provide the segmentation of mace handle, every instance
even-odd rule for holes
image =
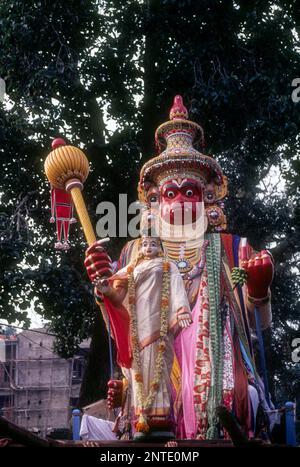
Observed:
[[[72,180],[66,184],[66,188],[71,194],[75,208],[76,210],[82,227],[88,244],[90,246],[96,242],[96,236],[92,225],[90,219],[81,191],[83,185],[78,181]]]

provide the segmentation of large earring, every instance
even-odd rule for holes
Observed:
[[[226,217],[221,207],[216,204],[215,205],[209,206],[205,208],[205,210],[209,225],[212,232],[221,232],[225,230],[227,225],[227,222]]]
[[[227,179],[223,176],[223,183],[222,188],[213,183],[208,183],[204,189],[204,198],[205,210],[209,226],[209,230],[213,232],[221,232],[225,230],[227,226],[227,222],[226,217],[223,211],[224,203],[220,200],[226,195],[227,189]]]

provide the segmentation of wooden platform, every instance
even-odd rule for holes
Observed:
[[[47,439],[42,438],[0,416],[0,443],[8,447],[54,447],[77,448],[86,447],[127,449],[128,448],[166,448],[166,441],[146,442],[122,441],[75,441]],[[184,440],[178,439],[176,447],[169,449],[184,448],[194,449],[205,448],[215,448],[252,447],[275,447],[275,445],[265,444],[260,440],[247,440],[235,425],[231,426],[229,422],[227,430],[230,435],[232,440]]]
[[[160,442],[148,442],[120,441],[91,441],[87,442],[81,441],[59,441],[59,443],[65,447],[86,447],[109,448],[161,448],[166,446],[166,441]],[[202,441],[198,440],[176,440],[179,448],[184,448],[195,449],[212,447],[233,448],[234,446],[231,440],[206,440]]]

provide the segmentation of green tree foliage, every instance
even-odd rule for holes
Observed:
[[[300,321],[299,290],[299,186],[300,172],[298,131],[300,120],[299,105],[291,100],[293,79],[298,77],[300,67],[299,34],[300,19],[296,1],[205,0],[200,2],[189,0],[133,1],[104,0],[23,2],[19,0],[8,0],[0,4],[0,76],[5,79],[7,92],[12,104],[0,108],[0,151],[3,170],[0,184],[1,202],[1,289],[0,316],[11,322],[16,320],[28,324],[27,312],[31,302],[40,315],[50,320],[52,330],[61,335],[56,345],[64,357],[71,355],[81,339],[91,334],[94,325],[93,349],[101,350],[98,365],[94,364],[93,376],[107,377],[107,347],[103,323],[99,325],[91,289],[83,267],[84,249],[83,237],[76,228],[71,234],[73,249],[68,253],[57,254],[52,248],[54,233],[48,223],[49,191],[43,173],[43,161],[54,137],[61,136],[84,149],[90,160],[92,170],[85,187],[85,196],[94,224],[97,203],[104,200],[117,203],[119,193],[128,193],[129,201],[135,200],[139,169],[142,163],[155,154],[154,129],[165,120],[174,95],[182,93],[192,119],[202,124],[206,137],[205,151],[217,157],[229,179],[230,192],[226,205],[230,231],[248,237],[254,248],[271,247],[276,261],[276,274],[272,291],[274,324],[272,341],[269,346],[274,387],[280,397],[294,397],[299,389],[291,359],[290,342]],[[123,241],[115,239],[110,247],[111,256],[116,259]],[[100,392],[96,382],[86,401],[96,399]],[[290,381],[288,374],[293,374],[293,384],[283,385],[281,381]],[[274,183],[276,172],[280,183]]]

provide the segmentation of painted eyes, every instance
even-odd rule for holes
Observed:
[[[150,246],[154,248],[157,247],[157,243],[154,241],[152,241],[149,246],[147,242],[146,244],[146,242],[142,244],[143,249],[144,248],[148,248],[146,247]]]
[[[153,203],[157,202],[158,198],[157,196],[151,196],[149,200],[152,204]]]
[[[194,190],[192,189],[188,189],[180,191],[185,193],[183,194],[188,197],[193,197],[194,195]],[[168,190],[166,193],[167,197],[170,199],[171,199],[175,198],[176,194],[177,193],[173,190]]]

